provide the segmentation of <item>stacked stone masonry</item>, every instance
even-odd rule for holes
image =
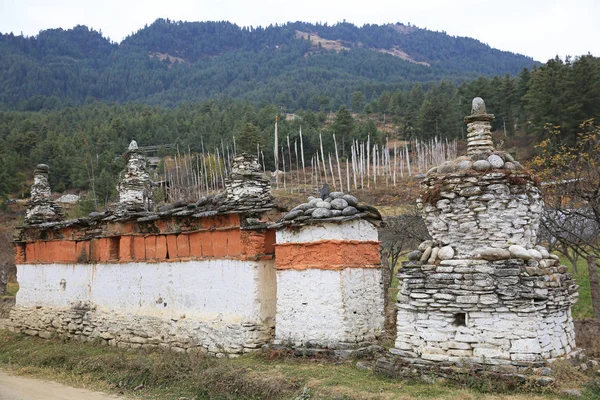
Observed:
[[[48,167],[39,165],[29,214],[42,217],[25,220],[28,224],[20,228],[14,244],[20,289],[8,325],[10,329],[42,337],[58,336],[80,340],[99,341],[109,345],[130,348],[167,348],[177,351],[202,351],[218,356],[234,356],[259,349],[274,337],[276,286],[274,263],[275,230],[267,225],[273,205],[266,179],[256,170],[256,161],[244,154],[233,159],[234,174],[226,183],[226,193],[203,197],[194,203],[179,201],[152,212],[149,175],[145,172],[145,159],[133,141],[129,148],[127,168],[118,187],[120,202],[105,212],[93,212],[86,218],[65,221],[52,215],[37,212],[41,203],[49,203],[50,189],[47,183]]]
[[[134,139],[130,144],[126,154],[127,162],[126,169],[122,172],[120,181],[117,187],[119,197],[119,201],[114,208],[115,212],[121,214],[130,211],[147,211],[152,209],[153,200],[152,197],[151,183],[149,178],[149,174],[146,169],[147,158],[140,152],[136,141]]]
[[[49,166],[44,164],[39,164],[34,171],[34,182],[31,188],[31,197],[28,202],[28,206],[25,217],[25,222],[29,224],[36,224],[48,222],[60,221],[64,219],[63,212],[61,208],[56,203],[51,200],[51,190],[49,184]]]
[[[422,183],[422,194],[417,201],[417,206],[421,211],[428,226],[433,239],[443,246],[450,246],[454,251],[454,258],[472,258],[481,253],[492,253],[495,248],[499,254],[501,249],[508,249],[510,245],[519,245],[526,248],[533,248],[536,243],[540,219],[543,208],[540,191],[531,175],[521,172],[515,172],[489,168],[484,171],[468,170],[426,177]]]
[[[270,192],[270,182],[262,173],[257,158],[246,154],[242,154],[234,158],[233,163],[234,167],[227,179],[226,186],[226,194],[227,198],[225,207],[229,206],[239,211],[242,210],[268,208],[274,207],[273,198]]]
[[[11,313],[10,323],[14,330],[44,337],[55,335],[84,340],[100,340],[119,347],[167,347],[177,350],[197,350],[219,355],[234,355],[258,349],[273,337],[275,314],[274,230],[261,226],[245,226],[249,215],[232,213],[201,218],[187,217],[173,217],[147,221],[93,222],[87,221],[65,227],[27,227],[21,233],[21,238],[29,240],[15,243],[20,289],[17,296],[17,304]]]
[[[478,132],[477,140],[469,140],[468,155],[432,168],[422,182],[417,206],[421,210],[432,239],[421,244],[418,249],[411,252],[399,272],[400,286],[398,297],[397,337],[391,353],[407,363],[422,367],[446,365],[490,365],[494,368],[510,371],[543,365],[549,360],[571,354],[576,349],[571,307],[577,300],[577,286],[558,258],[536,243],[543,203],[536,178],[525,170],[510,154],[491,148],[490,122],[494,116],[485,113],[485,105],[481,99],[474,99],[473,114],[466,119],[471,132]]]
[[[285,218],[278,223],[269,181],[261,174],[256,158],[245,154],[234,157],[224,193],[203,197],[190,204],[180,200],[152,211],[149,176],[145,171],[145,159],[133,141],[129,147],[127,168],[118,187],[120,201],[104,212],[93,212],[86,218],[64,221],[59,210],[53,211],[48,183],[48,166],[38,166],[27,225],[19,228],[14,244],[20,290],[6,326],[11,330],[45,338],[56,336],[126,348],[162,348],[177,351],[199,351],[222,357],[233,357],[256,350],[273,341],[277,314],[277,335],[305,346],[322,345],[332,348],[351,346],[376,338],[383,326],[383,297],[376,226],[381,218],[376,209],[359,203],[353,196],[341,194],[325,199],[339,209],[339,214],[329,213],[329,218]],[[280,260],[275,268],[275,253]]]

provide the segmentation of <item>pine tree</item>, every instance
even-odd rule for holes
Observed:
[[[261,145],[263,148],[263,142],[261,136],[257,127],[251,123],[245,123],[239,135],[239,141],[237,145],[238,149],[238,152],[245,152],[253,155],[256,151],[257,145]]]

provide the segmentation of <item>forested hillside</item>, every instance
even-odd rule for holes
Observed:
[[[182,150],[200,151],[203,145],[211,153],[222,143],[231,146],[235,134],[239,151],[254,151],[258,143],[264,153],[268,169],[272,169],[275,115],[280,115],[279,132],[281,138],[289,136],[293,144],[302,126],[305,153],[308,158],[319,146],[319,131],[322,135],[326,153],[333,149],[332,133],[336,133],[340,154],[347,153],[352,139],[364,140],[369,134],[374,142],[383,143],[386,137],[399,139],[460,138],[466,134],[463,119],[470,111],[472,97],[481,96],[486,100],[488,111],[496,115],[494,129],[505,130],[508,137],[520,130],[540,139],[547,137],[546,125],[559,126],[563,141],[575,140],[579,124],[590,117],[600,119],[600,59],[589,55],[566,61],[555,59],[533,70],[524,69],[517,76],[483,77],[459,85],[445,81],[425,87],[418,84],[410,89],[384,90],[379,96],[369,100],[360,90],[350,93],[350,108],[361,112],[352,114],[344,104],[333,113],[296,110],[298,118],[288,121],[276,105],[263,105],[240,100],[214,100],[180,105],[174,108],[137,104],[108,104],[104,102],[90,102],[86,105],[34,112],[10,111],[0,112],[0,198],[27,196],[28,187],[27,178],[36,164],[42,162],[52,165],[51,182],[54,190],[88,190],[91,176],[95,176],[97,196],[103,201],[113,198],[116,178],[124,163],[121,157],[131,139],[136,139],[141,146],[177,143]]]
[[[466,135],[463,119],[470,111],[471,98],[479,95],[486,100],[489,112],[496,114],[495,129],[503,129],[508,137],[520,131],[544,138],[546,124],[558,125],[565,139],[574,138],[583,119],[600,118],[600,59],[588,55],[566,60],[556,59],[537,65],[531,58],[493,49],[475,39],[454,37],[402,24],[354,26],[343,22],[332,26],[297,22],[279,26],[242,28],[227,22],[175,22],[160,19],[116,44],[83,25],[70,30],[55,29],[40,32],[35,38],[0,34],[0,119],[0,199],[27,196],[31,170],[38,162],[48,163],[52,167],[51,182],[55,191],[87,191],[93,179],[100,203],[113,198],[116,179],[124,163],[120,156],[133,138],[141,145],[177,144],[182,150],[215,152],[217,146],[232,145],[235,135],[239,151],[255,151],[257,144],[265,154],[266,167],[272,169],[275,115],[280,115],[279,137],[289,136],[293,144],[302,126],[306,157],[310,156],[318,146],[320,132],[327,152],[333,149],[332,133],[336,134],[342,159],[347,154],[353,139],[384,143],[385,138],[396,139],[462,138]],[[293,111],[299,118],[286,121],[285,114]]]
[[[455,84],[481,76],[515,74],[534,65],[534,60],[528,57],[494,49],[474,39],[449,35],[400,24],[355,26],[346,22],[331,26],[298,22],[278,26],[242,28],[228,22],[176,22],[160,19],[117,44],[111,42],[100,33],[81,25],[69,30],[57,29],[42,31],[34,38],[0,33],[0,108],[27,111],[49,110],[98,100],[118,103],[133,102],[172,107],[183,102],[193,102],[217,98],[232,98],[273,104],[291,109],[301,108],[316,111],[336,110],[342,104],[350,105],[353,91],[361,91],[368,101],[380,96],[384,90],[407,89],[417,82],[427,85],[444,79]]]

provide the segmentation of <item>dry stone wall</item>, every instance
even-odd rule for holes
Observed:
[[[115,347],[137,349],[153,349],[158,348],[180,352],[192,352],[196,351],[220,357],[233,357],[259,349],[272,338],[273,327],[264,324],[248,322],[240,323],[181,318],[169,319],[153,316],[105,311],[98,311],[94,305],[83,303],[74,303],[69,307],[20,307],[11,313],[11,318],[8,323],[8,329],[43,338],[56,337],[80,341],[95,342]]]
[[[255,350],[277,338],[276,342],[315,348],[344,349],[375,340],[383,328],[383,292],[377,227],[382,217],[375,208],[362,204],[353,196],[323,188],[320,196],[296,207],[278,223],[270,222],[274,205],[269,182],[261,173],[256,158],[245,154],[234,157],[225,192],[211,196],[205,196],[190,204],[180,201],[153,210],[144,157],[133,140],[126,155],[129,161],[118,186],[120,202],[103,212],[93,212],[86,218],[63,221],[59,212],[42,214],[39,205],[49,206],[48,167],[38,167],[30,220],[18,230],[14,245],[20,288],[7,325],[12,330],[44,338],[56,336],[126,348],[166,348],[176,351],[199,351],[222,357],[231,357]]]
[[[422,194],[417,201],[417,207],[421,210],[433,239],[443,247],[447,246],[439,256],[446,258],[454,252],[451,258],[471,258],[481,255],[493,259],[509,258],[506,252],[511,245],[518,245],[525,249],[532,249],[536,244],[540,218],[543,208],[540,191],[533,177],[523,171],[514,171],[488,167],[484,170],[478,171],[471,168],[458,172],[429,174],[421,184]],[[502,153],[495,153],[491,155],[501,158]]]

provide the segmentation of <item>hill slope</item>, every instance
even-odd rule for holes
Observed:
[[[346,22],[330,26],[298,22],[264,28],[242,28],[227,22],[176,22],[159,19],[117,44],[112,43],[97,32],[80,25],[70,30],[54,29],[40,32],[35,38],[0,34],[0,103],[3,107],[30,110],[56,108],[62,103],[82,103],[91,98],[111,102],[142,102],[151,104],[172,105],[185,101],[196,101],[220,96],[270,102],[290,108],[326,109],[349,103],[352,92],[361,90],[368,100],[383,90],[404,87],[414,82],[459,81],[482,75],[515,74],[525,67],[531,67],[534,62],[531,58],[494,49],[474,39],[458,37],[400,24],[355,26]]]

